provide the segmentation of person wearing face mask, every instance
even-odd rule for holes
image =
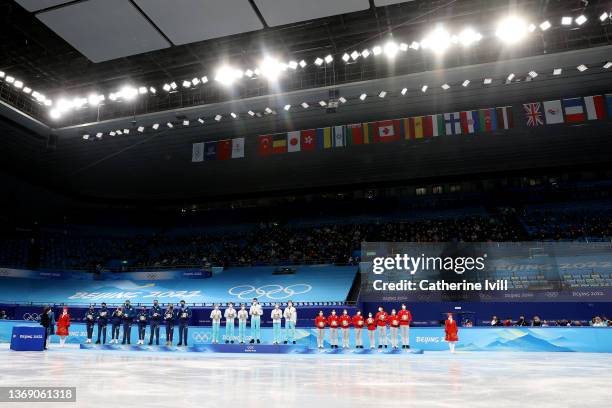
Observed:
[[[238,331],[238,335],[240,344],[244,344],[245,340],[246,332],[246,327],[248,319],[248,311],[246,310],[246,306],[243,302],[243,304],[241,304],[240,309],[237,314],[239,324]]]
[[[191,309],[187,306],[185,301],[181,300],[179,303],[178,313],[179,329],[179,339],[178,346],[187,346],[188,338],[188,332],[189,322],[192,315]]]
[[[271,313],[271,317],[273,324],[273,344],[280,344],[281,332],[281,326],[283,314],[279,304],[276,303]]]
[[[62,313],[58,319],[57,324],[57,335],[60,336],[60,347],[64,347],[66,339],[69,335],[70,320],[71,318],[68,312],[68,308],[63,306]]]
[[[368,317],[366,320],[370,349],[374,349],[376,347],[375,338],[375,334],[377,327],[376,319],[374,318],[372,312],[368,313]]]
[[[225,324],[225,343],[234,343],[234,332],[235,320],[237,313],[234,308],[233,303],[229,303],[227,307],[224,312]]]
[[[263,313],[262,307],[258,302],[257,298],[253,298],[252,304],[250,308],[249,313],[251,317],[251,335],[252,339],[251,339],[250,343],[256,343],[254,342],[260,343],[261,330],[260,329],[261,317]]]
[[[220,322],[222,317],[222,313],[219,309],[219,305],[215,303],[211,312],[210,316],[212,323],[212,344],[218,344],[220,340]]]
[[[342,348],[350,348],[350,335],[351,317],[348,315],[348,311],[345,309],[340,317],[340,322],[342,342]]]
[[[317,345],[320,350],[324,347],[325,329],[325,328],[327,324],[327,320],[324,315],[323,310],[319,311],[318,315],[315,319],[315,325],[317,332]]]
[[[142,306],[136,317],[138,330],[138,340],[137,345],[144,345],[144,341],[146,332],[148,314],[145,306]]]
[[[135,312],[134,308],[131,305],[129,300],[126,300],[124,305],[123,316],[123,337],[122,344],[131,344],[131,328]]]
[[[159,335],[161,322],[163,313],[162,309],[159,304],[157,299],[153,300],[153,305],[149,311],[150,333],[149,345],[152,345],[155,337],[156,345],[159,345]]]
[[[363,344],[362,331],[365,324],[365,320],[361,314],[361,311],[358,310],[352,319],[352,323],[354,328],[355,342],[356,348],[360,348],[363,349]]]
[[[90,305],[89,309],[86,312],[84,318],[86,324],[86,328],[87,336],[86,343],[92,343],[93,331],[94,331],[95,317],[96,313],[93,305]]]
[[[111,320],[111,344],[117,344],[118,342],[120,331],[121,324],[123,320],[123,312],[122,307],[117,307],[115,311],[112,313]]]
[[[398,332],[400,324],[400,319],[397,314],[395,309],[392,309],[391,313],[388,317],[388,321],[390,329],[391,337],[391,344],[393,349],[398,349]]]
[[[176,316],[173,304],[168,304],[168,305],[164,313],[164,319],[166,334],[166,346],[173,346],[173,336]]]
[[[293,301],[289,300],[287,306],[283,312],[283,316],[285,320],[285,335],[286,335],[284,343],[286,344],[289,342],[296,344],[295,338],[297,317],[297,313],[296,309],[293,305]]]
[[[328,323],[330,330],[330,342],[331,348],[338,348],[338,328],[340,324],[340,319],[337,315],[335,310],[332,310],[330,315],[328,318]]]
[[[452,312],[447,313],[447,319],[445,322],[445,340],[448,342],[451,353],[455,353],[455,345],[458,340],[458,328],[456,322],[453,318]]]
[[[402,349],[410,349],[409,340],[409,331],[412,318],[411,312],[408,310],[405,304],[402,304],[401,309],[398,313],[398,316],[400,320],[400,332],[402,343]]]
[[[383,307],[379,307],[377,313],[375,317],[377,323],[378,341],[378,348],[383,348],[381,347],[387,348],[387,324],[388,314],[384,311]]]
[[[96,344],[101,344],[101,339],[104,345],[106,341],[107,327],[109,316],[109,312],[107,306],[105,302],[103,302],[100,308],[97,313],[97,322],[98,326],[97,339]]]

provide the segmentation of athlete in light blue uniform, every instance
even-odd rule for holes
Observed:
[[[225,324],[225,343],[234,343],[234,333],[235,319],[237,315],[236,311],[234,308],[233,303],[229,303],[227,307],[224,312]]]
[[[261,331],[260,326],[261,320],[261,316],[263,313],[262,307],[258,302],[257,298],[253,298],[252,305],[251,305],[249,313],[251,317],[251,335],[252,339],[251,339],[250,343],[260,343]]]
[[[276,303],[274,308],[271,313],[271,317],[273,324],[273,344],[280,344],[281,333],[281,329],[283,313],[278,303]]]
[[[248,311],[246,310],[246,306],[243,302],[240,309],[237,313],[238,320],[239,322],[238,332],[238,336],[240,344],[244,344],[245,340],[246,332],[246,327],[248,319]]]
[[[290,342],[296,345],[295,336],[296,332],[297,312],[291,300],[289,300],[286,308],[284,309],[283,316],[285,319],[285,329],[286,335],[284,343],[286,344]]]
[[[222,317],[222,313],[219,309],[219,305],[215,304],[213,309],[211,312],[210,316],[212,323],[212,344],[218,344],[220,340],[220,322]]]

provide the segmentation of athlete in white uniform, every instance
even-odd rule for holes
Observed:
[[[282,322],[283,312],[280,308],[280,304],[276,303],[274,308],[271,313],[271,317],[273,324],[273,340],[272,344],[280,344],[281,332],[281,328]]]
[[[252,339],[251,339],[250,343],[260,343],[261,331],[260,327],[261,321],[261,317],[263,313],[262,307],[258,302],[257,298],[254,298],[250,309],[249,313],[251,317],[251,335]]]
[[[285,334],[286,334],[284,343],[286,344],[290,342],[293,344],[296,344],[295,335],[296,331],[297,313],[296,309],[293,305],[293,301],[289,300],[286,308],[284,309],[283,316],[285,320]]]
[[[240,344],[244,344],[245,340],[246,332],[246,327],[248,319],[248,311],[246,310],[246,306],[245,304],[241,304],[241,309],[237,312],[238,322],[239,320],[238,336]]]
[[[213,309],[211,312],[210,316],[212,323],[212,344],[218,344],[220,340],[220,322],[222,317],[222,313],[219,309],[219,305],[215,304]]]
[[[229,303],[227,307],[224,312],[225,324],[225,343],[234,343],[234,323],[237,313],[234,308],[233,303]]]

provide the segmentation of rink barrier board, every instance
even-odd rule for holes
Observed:
[[[521,351],[544,352],[589,352],[612,353],[612,328],[574,327],[472,327],[474,328],[459,328],[459,339],[456,350],[479,351]],[[410,344],[412,348],[428,351],[448,350],[448,345],[444,338],[444,331],[442,327],[410,328]],[[212,331],[210,327],[195,326],[189,327],[188,342],[189,346],[206,346],[212,344]],[[316,329],[296,329],[296,344],[316,349]],[[20,321],[0,321],[0,343],[10,343],[12,329],[14,325],[37,326],[36,324]],[[70,334],[66,343],[79,344],[86,342],[86,328],[84,323],[73,323],[70,327]],[[273,341],[273,328],[261,328],[261,341],[263,345],[270,345]],[[137,325],[132,325],[131,332],[132,346],[138,341]],[[368,337],[364,330],[362,337],[364,347],[369,348]],[[165,327],[160,329],[160,343],[165,343]],[[354,330],[350,330],[350,345],[355,346]],[[249,326],[247,327],[245,342],[251,341]],[[174,345],[178,342],[178,328],[175,327]],[[221,327],[221,342],[225,341],[225,329]],[[51,343],[58,343],[60,338],[51,335]],[[329,347],[329,332],[326,332],[325,347]],[[144,343],[148,343],[150,334],[148,326]],[[107,329],[107,345],[110,340],[110,325]],[[97,327],[94,327],[94,342],[97,338]],[[285,340],[284,328],[281,332],[281,341]],[[237,335],[232,338],[237,344]],[[390,336],[388,331],[388,341],[390,345]],[[123,330],[121,329],[120,343]]]

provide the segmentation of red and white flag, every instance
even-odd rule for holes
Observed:
[[[605,118],[605,106],[604,99],[603,95],[596,95],[584,97],[586,112],[588,120],[599,120]]]
[[[392,120],[378,122],[378,130],[377,134],[379,142],[385,142],[390,141],[397,140],[396,132],[395,131],[394,124]]]
[[[288,132],[287,135],[287,151],[290,152],[298,152],[301,150],[300,137],[300,131],[294,131],[292,132]]]

